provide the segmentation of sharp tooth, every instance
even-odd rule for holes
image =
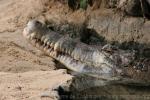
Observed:
[[[54,52],[50,52],[50,56],[52,56],[52,53]]]
[[[71,50],[69,49],[67,49],[65,50],[67,54],[71,55]]]
[[[69,54],[69,50],[65,48],[65,52],[64,50],[65,53]]]
[[[35,39],[31,36],[29,37],[31,41],[32,40]]]
[[[52,47],[54,47],[54,43],[52,41],[49,45]]]
[[[45,37],[44,44],[48,44],[46,43],[50,40],[46,38]]]
[[[66,57],[64,55],[63,57],[63,61],[66,61]]]
[[[77,52],[77,49],[75,54],[76,58],[77,60],[79,58],[80,48]]]
[[[59,43],[59,50],[63,52],[64,52],[64,48],[63,48],[61,43]]]
[[[58,53],[59,52],[55,52],[55,57],[57,57]]]
[[[64,61],[63,56],[60,56],[61,63],[62,62]]]
[[[71,51],[72,50],[68,49],[68,54],[71,55]]]
[[[77,55],[78,59],[82,56],[79,56],[83,53],[82,52],[80,48],[77,52]]]
[[[36,33],[32,33],[30,36],[31,40],[32,39],[36,36]]]
[[[66,62],[69,66],[70,62],[70,58],[66,58]]]
[[[53,57],[56,57],[57,56],[57,52],[53,52]]]
[[[65,52],[65,48],[60,48],[60,51]]]
[[[49,56],[56,57],[56,52],[51,51],[49,54],[51,55]]]
[[[62,59],[62,56],[60,54],[59,58],[61,62]]]
[[[54,51],[57,51],[59,48],[59,43],[56,43],[54,46]],[[51,45],[52,47],[52,42]]]
[[[80,48],[76,54],[77,55],[77,59],[81,58],[80,57]]]
[[[65,51],[68,55],[69,53],[69,49],[66,49],[65,47]]]
[[[26,36],[26,38],[30,40],[31,38],[30,34],[29,36]]]
[[[59,61],[61,57],[59,54],[57,58]]]
[[[54,56],[54,52],[52,52],[51,54],[52,58]]]
[[[39,47],[42,51],[43,50],[45,46],[43,45],[39,45]]]
[[[76,59],[78,58],[78,52],[76,52],[80,50],[75,49],[72,56]]]
[[[68,53],[68,51],[65,47],[64,51],[67,55]]]
[[[72,57],[74,57],[74,50],[71,54]]]
[[[49,49],[48,50],[47,48],[46,53],[49,53]]]
[[[86,56],[83,54],[83,57],[81,54],[83,53],[79,54],[79,58],[83,60]]]
[[[50,45],[51,42],[49,41],[47,41],[47,45]]]
[[[34,39],[32,39],[31,42],[35,47],[36,45],[36,40]]]
[[[80,60],[83,61],[84,59],[85,58],[81,56]]]
[[[47,47],[44,47],[44,51],[47,51]]]
[[[52,51],[52,48],[48,48],[47,51],[50,52]]]
[[[51,52],[48,52],[49,56],[51,56]]]
[[[36,47],[40,48],[41,47],[39,43],[34,44],[36,45]]]
[[[60,59],[63,61],[63,55],[61,55]]]
[[[44,41],[46,39],[45,36],[42,36],[41,41]]]

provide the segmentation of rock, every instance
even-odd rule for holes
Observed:
[[[141,16],[145,17],[145,15],[148,19],[150,16],[149,12],[150,14],[150,1],[148,0],[119,0],[118,6],[117,7],[121,9],[123,11],[128,15],[133,16]]]

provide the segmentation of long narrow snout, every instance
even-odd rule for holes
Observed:
[[[26,27],[25,27],[23,31],[23,35],[24,37],[29,39],[31,37],[35,36],[36,33],[36,38],[39,38],[37,37],[41,38],[42,36],[40,35],[42,35],[47,32],[40,32],[41,30],[45,30],[47,29],[42,29],[44,25],[40,22],[36,20],[32,20],[28,22]]]

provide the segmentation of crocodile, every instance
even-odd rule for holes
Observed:
[[[139,62],[135,60],[135,53],[130,51],[125,50],[121,50],[112,46],[108,45],[103,46],[101,49],[92,46],[73,39],[68,36],[55,32],[50,29],[44,24],[37,20],[32,20],[27,23],[27,24],[23,31],[23,35],[30,44],[42,51],[46,54],[63,64],[66,68],[72,71],[77,73],[79,75],[85,75],[98,78],[100,80],[105,82],[106,83],[102,85],[106,85],[111,83],[132,84],[149,85],[150,81],[150,76],[149,78],[150,72],[149,67],[149,60],[144,62],[148,64],[147,65]],[[133,62],[135,62],[135,66],[134,67]]]

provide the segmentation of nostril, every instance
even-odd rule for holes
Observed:
[[[27,29],[28,28],[24,28],[23,32],[23,36],[27,38],[28,38],[29,33]]]
[[[32,31],[33,32],[38,30],[42,27],[42,23],[40,21],[34,20],[32,20],[28,22],[27,26],[28,30]]]
[[[36,21],[36,24],[42,24],[38,21]]]

